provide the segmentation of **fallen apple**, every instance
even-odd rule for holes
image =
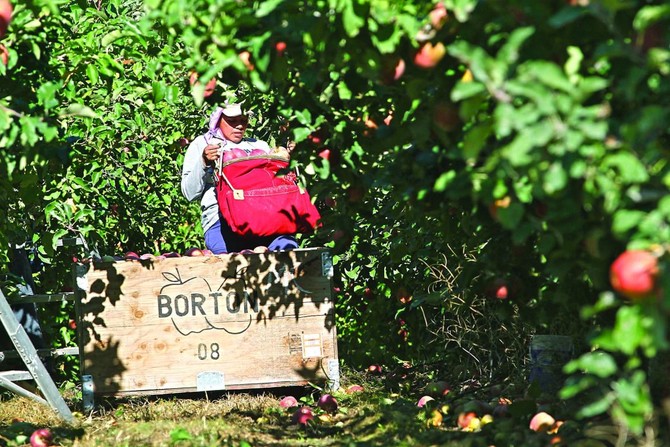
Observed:
[[[280,407],[285,408],[289,408],[298,406],[298,402],[296,398],[293,396],[284,396],[279,402]]]
[[[365,391],[364,390],[364,387],[360,385],[355,385],[352,385],[346,388],[345,393],[348,394],[352,394]]]
[[[649,296],[656,290],[656,278],[658,274],[658,261],[656,256],[650,252],[645,250],[628,250],[619,255],[611,265],[610,270],[610,279],[613,289],[623,295],[630,299],[641,299]]]
[[[443,417],[442,413],[438,410],[437,409],[433,409],[430,414],[430,416],[427,420],[426,422],[428,426],[433,427],[438,427],[442,425],[443,421]]]
[[[309,421],[313,419],[313,412],[311,408],[304,406],[297,409],[294,413],[292,417],[292,421],[294,424],[307,425]]]
[[[476,413],[474,412],[461,412],[458,416],[457,421],[457,425],[462,429],[466,429],[473,425],[473,421],[474,419],[478,419]]]
[[[329,413],[335,413],[338,408],[338,403],[336,399],[332,395],[328,394],[324,394],[318,399],[317,406],[323,410]]]
[[[30,443],[31,447],[47,447],[52,445],[53,440],[53,436],[51,431],[47,428],[39,428],[32,433],[30,437]]]
[[[556,421],[552,416],[545,412],[539,412],[534,415],[531,419],[529,425],[530,429],[537,432],[544,432],[549,430],[553,426]]]

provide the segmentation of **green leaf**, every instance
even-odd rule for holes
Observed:
[[[359,33],[360,29],[365,23],[364,18],[358,16],[355,10],[354,4],[357,3],[355,0],[341,0],[345,5],[342,12],[342,19],[344,28],[346,33],[349,38],[355,37]]]
[[[457,83],[454,87],[451,92],[451,97],[452,101],[457,102],[471,97],[477,95],[486,91],[486,88],[484,84],[475,81],[467,82],[461,82],[463,81]]]
[[[448,171],[441,174],[435,182],[434,187],[434,191],[439,192],[443,192],[456,177],[456,171]]]
[[[265,17],[269,15],[274,12],[277,7],[285,1],[283,0],[265,0],[259,4],[255,11],[256,17],[260,18]]]
[[[559,162],[554,162],[550,167],[544,176],[543,181],[543,189],[548,195],[552,195],[564,189],[568,182],[568,176],[562,166]]]
[[[98,71],[96,67],[93,63],[91,63],[87,65],[86,72],[90,82],[93,86],[97,84],[99,79],[99,75]]]
[[[519,49],[524,42],[531,36],[533,35],[535,31],[533,27],[522,27],[516,29],[512,32],[503,46],[498,53],[498,59],[503,61],[510,65],[511,65],[517,61],[519,56]]]
[[[117,29],[110,32],[101,38],[101,45],[103,48],[108,46],[123,35],[122,31]]]
[[[622,236],[639,225],[646,216],[646,212],[635,210],[620,209],[615,213],[613,217],[612,230],[614,233]]]
[[[64,118],[68,116],[76,116],[90,118],[98,118],[97,114],[89,107],[82,104],[77,103],[73,103],[68,106],[64,112],[60,114],[60,118]]]

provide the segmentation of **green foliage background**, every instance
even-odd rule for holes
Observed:
[[[344,360],[360,367],[373,362],[475,361],[455,376],[510,374],[521,364],[528,337],[534,333],[572,334],[582,356],[567,367],[575,373],[562,395],[584,399],[582,417],[608,412],[639,435],[654,415],[645,362],[667,348],[667,296],[654,303],[630,303],[612,293],[608,278],[609,264],[625,248],[652,248],[660,255],[663,284],[670,215],[667,126],[670,55],[667,27],[670,5],[661,1],[504,1],[444,0],[449,15],[443,26],[430,25],[431,2],[370,0],[262,1],[191,0],[18,1],[8,34],[0,41],[9,51],[9,64],[0,66],[0,203],[6,219],[0,219],[0,258],[7,259],[8,242],[30,241],[50,266],[38,279],[45,290],[64,288],[70,259],[54,250],[57,238],[80,235],[89,243],[86,255],[110,255],[128,251],[160,253],[202,245],[198,207],[183,200],[178,185],[184,143],[202,132],[211,108],[232,93],[256,111],[251,133],[280,145],[290,138],[298,143],[294,157],[324,213],[324,228],[300,242],[332,247],[337,267],[338,327]],[[414,56],[424,41],[444,43],[447,54],[431,69],[414,65]],[[483,299],[490,280],[501,278],[515,285],[512,298],[503,302]],[[190,88],[189,72],[196,71],[202,83],[217,78],[217,94],[204,99],[202,87]],[[393,81],[388,74],[400,58],[406,63],[403,76]],[[253,70],[238,55],[248,50]],[[331,151],[328,160],[318,156],[325,147]],[[278,53],[275,43],[286,42],[286,50]],[[399,300],[405,289],[413,299]]]

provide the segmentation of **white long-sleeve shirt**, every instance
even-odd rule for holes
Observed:
[[[219,210],[215,194],[213,170],[206,165],[202,155],[205,147],[209,144],[220,144],[224,152],[234,149],[241,149],[248,153],[255,149],[261,149],[269,153],[271,150],[268,144],[264,141],[251,138],[244,138],[240,143],[235,143],[215,137],[210,137],[206,134],[195,138],[186,151],[184,162],[182,167],[181,190],[185,198],[190,201],[200,200],[202,216],[201,220],[204,233],[219,220]]]

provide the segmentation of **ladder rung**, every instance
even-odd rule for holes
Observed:
[[[57,302],[72,301],[76,298],[74,292],[60,292],[62,293],[50,294],[46,294],[24,295],[18,298],[9,298],[7,299],[10,304],[35,303],[48,303]]]
[[[38,355],[48,357],[56,357],[68,355],[79,355],[79,347],[65,347],[67,348],[49,349],[36,349]],[[21,358],[18,352],[14,350],[8,350],[6,351],[0,351],[0,363],[5,359]]]
[[[27,371],[15,370],[8,371],[0,371],[0,377],[8,380],[13,382],[17,381],[28,380],[33,380],[33,377],[31,373]]]

